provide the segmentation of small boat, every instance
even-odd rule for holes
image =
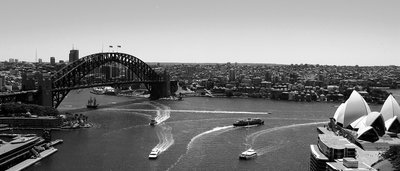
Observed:
[[[61,139],[56,139],[58,140],[51,141],[49,145],[52,146],[62,143],[63,143],[63,140]]]
[[[149,125],[153,126],[157,124],[157,121],[155,119],[151,119],[151,120],[149,124]]]
[[[87,108],[94,109],[95,109],[99,106],[98,105],[96,102],[96,98],[94,98],[90,97],[89,101],[88,99]]]
[[[243,152],[239,155],[239,159],[248,160],[246,159],[251,159],[257,157],[257,155],[256,151],[250,148],[249,149]]]
[[[264,121],[258,118],[249,118],[246,120],[239,120],[234,123],[233,122],[233,126],[242,126],[257,125],[263,125],[264,123]]]
[[[156,159],[157,158],[160,151],[158,151],[160,150],[156,148],[154,149],[153,149],[149,155],[149,159]]]

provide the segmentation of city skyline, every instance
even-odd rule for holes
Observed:
[[[280,1],[191,1],[175,0],[166,2],[162,1],[65,1],[57,2],[45,0],[35,1],[2,1],[0,6],[2,26],[0,30],[0,61],[16,58],[22,61],[34,61],[36,57],[48,62],[51,56],[58,60],[68,60],[69,51],[73,48],[79,49],[80,57],[100,52],[116,51],[131,54],[147,62],[215,63],[236,62],[240,63],[315,64],[342,65],[400,65],[400,48],[400,12],[396,9],[400,6],[400,2],[394,0],[384,1],[363,0],[349,1],[292,0]],[[123,47],[110,49],[109,45]]]

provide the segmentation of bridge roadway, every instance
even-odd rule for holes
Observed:
[[[116,82],[98,83],[82,85],[78,85],[73,87],[57,88],[51,90],[53,91],[70,90],[80,89],[87,88],[96,87],[107,86],[111,86],[127,84],[142,83],[148,84],[155,83],[161,83],[164,81],[118,81],[120,82]]]
[[[34,97],[37,97],[38,90],[28,90],[26,91],[14,92],[0,93],[0,103],[15,102],[22,101],[20,102],[30,103],[34,101],[35,101]],[[29,98],[29,96],[32,96],[32,98]]]
[[[23,94],[32,93],[37,93],[38,90],[26,90],[28,91],[13,92],[5,92],[7,93],[0,92],[0,97],[14,96]]]

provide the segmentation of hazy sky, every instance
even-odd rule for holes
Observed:
[[[236,62],[297,64],[304,63],[314,64],[359,65],[400,65],[400,0],[233,0],[142,0],[63,0],[0,0],[0,61],[12,58],[28,61],[34,61],[36,48],[38,57],[47,62],[52,55],[58,60],[66,60],[73,45],[80,50],[80,57],[103,51],[110,51],[108,45],[123,46],[118,51],[133,55],[147,62]]]

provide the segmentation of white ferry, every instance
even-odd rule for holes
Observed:
[[[160,149],[155,149],[157,148],[153,149],[149,155],[149,159],[156,159],[157,158],[160,151],[158,150]]]

